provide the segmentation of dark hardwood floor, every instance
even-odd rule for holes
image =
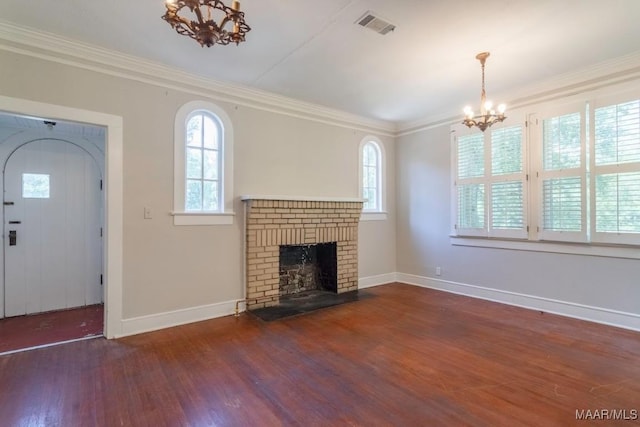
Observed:
[[[640,333],[401,284],[391,284],[361,291],[363,300],[267,323],[248,314],[212,320],[116,340],[94,339],[0,357],[0,423],[4,426],[206,426],[211,425],[256,426],[298,425],[303,426],[440,426],[445,425],[496,426],[639,425],[639,419],[620,421],[576,421],[576,411],[624,410],[627,419],[640,409]]]

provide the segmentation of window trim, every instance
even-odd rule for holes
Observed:
[[[174,127],[174,201],[172,215],[174,219],[174,225],[231,225],[235,214],[233,210],[233,126],[230,118],[222,108],[210,102],[197,100],[188,102],[180,107],[176,113]],[[222,154],[220,161],[219,180],[220,184],[220,211],[186,211],[185,204],[186,168],[185,160],[186,140],[185,142],[187,120],[199,111],[206,112],[214,117],[222,127],[222,136],[219,149]]]
[[[359,196],[364,199],[363,188],[363,163],[364,159],[363,152],[366,145],[370,143],[375,147],[379,155],[378,174],[378,186],[377,190],[379,202],[379,206],[375,209],[362,210],[361,221],[376,221],[387,220],[388,216],[386,209],[387,204],[386,195],[386,155],[384,145],[380,139],[372,135],[368,135],[361,140],[358,149],[358,180]]]

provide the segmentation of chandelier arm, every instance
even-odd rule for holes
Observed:
[[[231,7],[225,5],[222,0],[174,0],[166,2],[166,13],[162,18],[170,24],[179,34],[188,36],[196,41],[202,46],[210,47],[216,44],[226,45],[233,42],[237,45],[245,40],[246,33],[251,30],[244,20],[244,12],[240,12],[240,5],[238,1],[234,0]],[[193,19],[188,19],[179,13],[186,7],[191,11]],[[216,21],[214,13],[215,9],[223,13],[219,25]],[[234,24],[229,30],[225,29],[230,21]],[[206,13],[201,9],[203,6],[208,8]]]

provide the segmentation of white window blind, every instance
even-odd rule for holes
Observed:
[[[580,111],[558,116],[543,118],[541,137],[542,141],[541,152],[542,167],[539,173],[539,183],[541,220],[539,237],[544,240],[587,241],[586,218],[586,188],[585,141],[583,129],[583,115]]]
[[[486,184],[485,169],[485,149],[484,134],[479,133],[458,136],[457,141],[457,176],[456,183],[457,199],[456,232],[461,235],[470,235],[481,236],[487,234],[485,205],[485,188]]]
[[[593,204],[594,218],[594,240],[612,243],[640,243],[640,100],[633,101],[604,106],[594,109],[594,142],[593,147],[594,167],[592,184],[595,195]]]
[[[489,132],[491,149],[491,176],[490,180],[491,202],[489,235],[496,237],[526,238],[526,222],[525,207],[526,175],[524,169],[524,148],[523,129],[521,125],[493,129]]]

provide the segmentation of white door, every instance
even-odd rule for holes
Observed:
[[[4,171],[4,199],[5,313],[6,317],[102,303],[101,185],[99,169],[94,159],[84,150],[76,145],[62,140],[45,139],[30,142],[17,149],[8,159]]]

